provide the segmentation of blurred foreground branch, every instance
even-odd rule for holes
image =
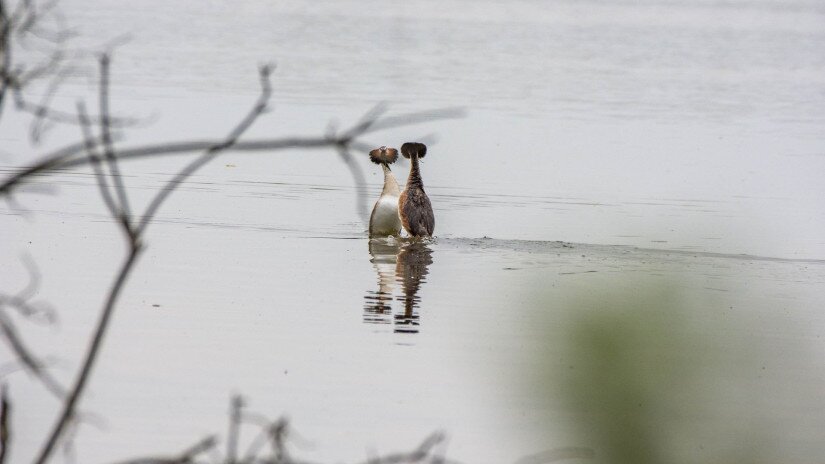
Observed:
[[[465,114],[461,108],[444,108],[440,109],[410,113],[379,119],[372,125],[353,134],[351,130],[340,134],[332,133],[319,137],[292,137],[238,141],[224,150],[239,152],[263,152],[268,153],[290,149],[332,148],[347,148],[362,152],[373,146],[361,142],[360,138],[372,132],[430,121],[459,118]],[[0,197],[12,194],[15,187],[37,174],[45,174],[57,171],[89,165],[91,161],[83,155],[87,147],[82,143],[74,143],[42,156],[41,160],[30,166],[22,169],[0,182]],[[220,140],[192,140],[119,149],[115,156],[118,161],[122,161],[161,156],[178,155],[207,150],[224,142]],[[101,139],[93,139],[90,148],[98,149],[104,145]]]
[[[76,115],[65,115],[64,122],[78,123],[83,142],[70,145],[42,157],[40,161],[15,173],[0,183],[0,196],[10,200],[16,188],[35,176],[53,173],[59,170],[88,166],[92,168],[102,200],[124,236],[127,253],[110,287],[75,378],[68,390],[59,385],[26,346],[16,330],[12,320],[3,312],[5,307],[12,307],[23,313],[36,311],[22,298],[0,297],[0,334],[12,348],[20,363],[57,396],[63,399],[61,409],[35,460],[37,464],[48,462],[58,444],[65,436],[70,425],[76,421],[78,407],[98,357],[120,295],[144,247],[143,242],[145,232],[164,203],[185,180],[227,150],[272,152],[277,150],[328,147],[336,150],[359,185],[364,185],[364,176],[352,159],[351,150],[365,152],[371,147],[359,139],[370,132],[432,120],[459,117],[464,113],[457,109],[445,109],[384,118],[385,107],[380,105],[369,111],[352,127],[341,132],[331,131],[320,137],[299,138],[293,137],[252,141],[240,141],[243,135],[267,109],[272,92],[270,80],[273,67],[263,65],[259,70],[261,92],[249,111],[223,140],[186,141],[122,149],[116,148],[111,128],[117,120],[111,116],[109,96],[109,54],[103,54],[99,60],[100,77],[98,99],[99,117],[90,117],[82,100],[78,102]],[[174,175],[150,200],[142,213],[135,216],[129,198],[129,192],[121,174],[120,161],[193,152],[203,152]],[[193,462],[194,458],[213,445],[214,440],[205,440],[178,457],[143,460],[132,462]],[[427,441],[412,455],[393,455],[385,462],[423,462],[427,447]],[[18,85],[5,66],[2,75],[3,92]],[[226,462],[236,463],[236,428],[230,437],[231,448]],[[0,0],[0,16],[3,22],[2,38],[9,36],[8,21],[4,5]],[[269,429],[265,436],[279,443],[282,427]],[[244,462],[287,462],[284,454],[276,454],[277,460],[262,461],[254,459]],[[4,60],[10,56],[6,42],[0,42]]]
[[[232,464],[319,464],[294,457],[288,448],[289,442],[294,433],[287,419],[282,417],[273,422],[260,414],[251,413],[245,410],[246,400],[240,396],[234,396],[231,401],[228,436],[226,442],[226,454],[223,458],[217,453],[217,440],[215,436],[207,437],[179,456],[172,457],[146,458],[124,461],[116,464],[180,464],[192,462],[206,462]],[[446,458],[443,454],[446,438],[442,432],[436,432],[426,437],[414,450],[371,457],[359,464],[458,464],[457,462]],[[243,424],[255,424],[258,428],[258,434],[249,443],[242,459],[238,460],[237,451],[241,444],[240,429]],[[210,451],[214,452],[211,460],[199,461],[195,459]]]
[[[119,461],[114,464],[189,464],[193,463],[216,464],[320,464],[294,457],[288,450],[289,439],[294,433],[289,424],[288,420],[282,417],[273,422],[258,414],[251,414],[244,411],[245,401],[241,396],[232,397],[229,422],[229,433],[225,447],[225,456],[221,456],[218,448],[219,442],[217,436],[207,436],[178,455],[168,456],[152,456]],[[417,447],[410,451],[394,453],[373,457],[358,464],[459,464],[458,462],[446,458],[439,446],[445,444],[445,435],[437,431],[425,438]],[[259,432],[254,439],[249,442],[247,450],[242,459],[238,460],[237,451],[240,444],[240,427],[245,423],[253,423],[259,427]]]
[[[27,372],[33,376],[49,391],[58,398],[62,399],[65,395],[65,389],[50,373],[45,367],[44,363],[26,344],[21,336],[11,315],[12,310],[20,317],[29,320],[39,321],[49,324],[54,321],[55,317],[51,307],[31,301],[38,289],[40,282],[40,274],[32,261],[28,258],[23,260],[29,273],[29,282],[24,288],[15,294],[9,295],[0,292],[0,333],[19,363]]]
[[[53,10],[55,2],[42,3],[31,0],[18,0],[12,9],[6,0],[0,0],[0,117],[3,113],[5,98],[8,93],[13,93],[17,109],[34,112],[38,118],[46,118],[50,116],[48,105],[29,104],[23,94],[24,89],[32,83],[41,79],[54,79],[53,83],[62,78],[62,74],[59,69],[66,55],[64,45],[70,34],[59,25]],[[29,53],[21,60],[16,58],[17,53],[23,49],[33,49],[37,53]]]
[[[0,388],[0,464],[5,463],[5,459],[8,454],[8,448],[10,441],[9,420],[10,414],[10,406],[7,395],[7,387],[4,383]]]

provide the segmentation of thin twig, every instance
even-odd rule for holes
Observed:
[[[30,112],[35,116],[30,125],[30,140],[34,143],[39,142],[48,128],[48,124],[54,124],[58,112],[50,105],[61,84],[68,78],[75,68],[64,68],[56,71],[49,81],[40,98],[39,102],[35,104],[31,104],[26,101],[21,91],[17,90],[14,94],[16,107],[20,110]],[[73,124],[76,120],[76,114],[66,115]]]
[[[78,125],[83,123],[79,119],[76,114],[55,109],[43,103],[32,103],[26,100],[21,90],[17,87],[12,87],[12,95],[14,98],[14,103],[17,110],[27,112],[33,114],[36,118],[58,123]],[[136,125],[140,120],[128,117],[115,117],[109,116],[109,126],[118,128]],[[89,115],[88,119],[93,125],[102,123],[100,115]],[[76,154],[77,152],[71,153]]]
[[[91,164],[87,157],[75,157],[84,150],[84,144],[73,144],[45,155],[41,161],[12,175],[0,184],[0,196],[8,195],[14,187],[33,175],[57,170],[74,168]],[[318,148],[335,147],[346,144],[363,151],[363,146],[357,145],[357,140],[328,135],[323,137],[307,138],[298,137],[290,138],[238,141],[225,149],[229,151],[246,152],[268,152],[296,148]],[[119,161],[187,153],[208,150],[226,141],[198,140],[158,144],[117,150],[116,156]],[[413,124],[443,119],[450,119],[464,116],[463,110],[456,108],[447,108],[426,112],[411,113],[382,119],[369,126],[364,133]],[[102,145],[100,141],[94,140],[94,147]],[[357,134],[358,138],[364,134]]]
[[[261,451],[269,440],[269,437],[273,434],[271,429],[278,424],[279,426],[284,419],[280,419],[276,424],[265,423],[267,424],[262,424],[259,432],[249,444],[243,458],[240,461],[241,464],[252,464],[258,456]]]
[[[183,452],[179,456],[169,457],[151,457],[132,459],[118,462],[117,464],[188,464],[194,462],[198,456],[214,448],[218,442],[216,436],[209,436],[198,442]]]
[[[244,405],[244,399],[239,395],[237,395],[232,398],[230,415],[229,428],[227,439],[227,445],[226,464],[235,464],[237,461],[237,453],[240,436],[240,429],[242,413],[242,409]]]
[[[366,192],[362,187],[366,185],[366,180],[363,173],[359,167],[355,162],[347,146],[337,146],[340,158],[350,171],[356,185],[356,210],[364,224],[368,224],[369,220],[368,211],[368,204]]]
[[[34,5],[32,0],[20,0],[17,5],[17,7],[11,17],[10,22],[14,25],[21,25],[18,29],[25,30],[27,24],[34,23],[31,19],[35,14],[34,11]]]
[[[26,70],[20,69],[16,74],[14,83],[16,88],[20,88],[24,87],[29,83],[47,74],[50,74],[64,58],[64,50],[58,49],[51,51],[48,59],[44,62],[39,64],[35,67]]]
[[[60,399],[65,398],[65,388],[44,368],[43,364],[24,343],[12,321],[0,306],[0,332],[2,332],[2,337],[7,343],[23,367],[41,383],[50,392],[56,397]]]
[[[100,157],[96,152],[95,148],[92,142],[92,137],[90,125],[83,102],[78,102],[77,106],[79,118],[81,122],[81,127],[86,145],[87,154],[91,165],[95,173],[95,178],[100,191],[101,196],[107,208],[115,219],[121,222],[125,231],[131,236],[131,230],[128,222],[122,221],[123,215],[119,206],[115,201],[101,166],[101,161]]]
[[[122,265],[110,290],[98,323],[84,359],[82,367],[69,394],[64,403],[62,411],[35,462],[37,464],[43,464],[47,462],[65,428],[74,416],[76,406],[84,390],[104,337],[117,300],[139,255],[143,248],[139,242],[133,242],[126,260]]]
[[[107,54],[103,54],[100,58],[100,91],[99,100],[101,123],[101,137],[104,147],[104,155],[109,167],[110,172],[113,178],[113,183],[115,191],[118,197],[121,220],[126,226],[127,230],[131,230],[130,219],[131,215],[128,198],[120,171],[118,166],[110,131],[109,104],[109,79],[110,59]]]
[[[232,130],[226,139],[219,143],[209,146],[202,155],[187,165],[172,178],[151,201],[147,207],[139,223],[135,229],[137,235],[141,235],[154,217],[161,205],[181,183],[199,169],[211,161],[223,151],[236,144],[239,138],[267,108],[268,101],[271,95],[271,85],[269,80],[272,68],[265,65],[259,69],[261,88],[261,93],[253,107],[243,120]]]
[[[38,269],[34,261],[27,253],[22,256],[22,261],[29,275],[28,281],[24,288],[13,295],[7,295],[0,292],[0,308],[7,306],[13,308],[23,317],[47,324],[51,324],[55,322],[57,318],[56,313],[51,306],[41,303],[39,304],[28,301],[35,296],[40,285],[41,277]]]
[[[424,441],[413,451],[405,453],[396,453],[369,459],[363,464],[391,464],[412,463],[427,462],[426,459],[431,457],[438,460],[443,463],[447,461],[442,456],[432,456],[432,452],[434,448],[445,440],[444,434],[440,432],[435,432],[424,439]]]
[[[380,102],[368,111],[348,130],[339,138],[343,140],[350,140],[362,134],[366,133],[387,110],[389,106],[384,102]]]
[[[250,441],[244,456],[239,462],[243,464],[251,464],[260,459],[259,455],[267,443],[271,444],[273,455],[271,461],[277,463],[288,462],[292,462],[286,449],[286,441],[287,435],[294,436],[294,432],[289,427],[289,422],[287,418],[282,417],[273,422],[262,414],[246,412],[243,417],[243,421],[247,423],[251,423],[259,426],[259,432],[254,439]]]
[[[91,140],[72,144],[57,150],[43,157],[42,161],[32,166],[23,169],[7,179],[4,183],[0,185],[0,196],[9,195],[14,187],[28,178],[37,175],[61,169],[61,164],[73,156],[82,153],[90,148],[96,148],[103,143],[98,140]],[[78,165],[90,164],[89,158],[83,158],[84,162]]]
[[[11,78],[10,74],[11,62],[11,49],[10,42],[11,20],[6,13],[5,0],[0,0],[0,117],[2,116],[3,106],[6,94],[11,85]]]
[[[12,320],[4,311],[4,307],[11,307],[24,317],[29,318],[43,314],[47,323],[54,320],[54,315],[48,308],[44,309],[38,308],[28,301],[36,293],[40,280],[40,275],[34,263],[28,256],[24,255],[23,261],[26,267],[30,277],[26,286],[15,295],[0,294],[0,332],[16,356],[21,366],[32,375],[50,392],[59,399],[63,399],[65,392],[64,387],[45,369],[44,365],[25,344],[20,336]]]
[[[445,108],[408,113],[376,119],[374,123],[365,128],[362,132],[355,134],[355,138],[366,134],[393,128],[410,126],[411,125],[437,120],[454,119],[462,118],[466,115],[466,111],[462,108],[456,107]]]
[[[71,36],[63,29],[60,15],[52,11],[56,2],[48,2],[43,5],[29,0],[19,0],[14,11],[10,16],[6,10],[6,1],[0,2],[0,113],[3,109],[3,103],[7,94],[12,91],[17,109],[35,113],[34,129],[40,125],[40,120],[66,119],[66,113],[60,113],[42,105],[30,105],[23,95],[24,88],[33,81],[56,74],[56,70],[66,60],[67,52],[64,44]],[[46,57],[38,62],[32,63],[12,61],[12,52],[18,47],[36,52]],[[58,29],[53,31],[43,27],[43,23],[47,20],[52,15]],[[47,42],[44,47],[40,42]]]
[[[36,293],[40,285],[41,275],[36,264],[30,255],[26,253],[22,255],[21,260],[29,276],[28,282],[24,288],[17,292],[16,297],[22,300],[27,300],[33,297]]]
[[[183,452],[181,454],[178,458],[180,462],[189,462],[199,455],[214,448],[217,444],[217,437],[213,436],[209,436],[189,448]]]
[[[10,429],[10,405],[7,394],[7,385],[3,384],[0,388],[0,464],[4,464],[8,452],[11,434]]]
[[[16,310],[21,316],[34,321],[48,325],[53,323],[57,318],[56,313],[51,306],[46,305],[43,303],[35,304],[30,302],[26,299],[21,298],[17,295],[7,295],[0,292],[0,307],[7,306]]]

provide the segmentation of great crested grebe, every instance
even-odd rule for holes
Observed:
[[[402,145],[401,152],[404,157],[411,160],[410,172],[406,186],[399,198],[398,211],[404,229],[413,237],[425,237],[432,236],[434,229],[434,216],[430,200],[424,190],[419,170],[419,158],[423,158],[426,154],[426,145],[419,143],[407,142]]]
[[[388,165],[395,162],[398,156],[398,149],[383,146],[373,150],[369,153],[371,161],[382,166],[384,174],[384,184],[382,192],[375,204],[370,217],[369,232],[370,237],[391,236],[399,236],[402,226],[398,211],[400,190],[398,183]]]

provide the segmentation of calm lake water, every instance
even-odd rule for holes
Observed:
[[[732,312],[753,322],[726,334],[715,321],[710,332],[734,339],[747,335],[762,351],[758,406],[725,413],[741,424],[765,416],[780,430],[774,452],[781,462],[805,462],[824,453],[825,418],[820,394],[825,383],[825,213],[825,6],[819,1],[463,1],[187,2],[63,1],[59,8],[80,36],[72,43],[95,52],[117,41],[112,66],[113,111],[146,121],[124,132],[122,147],[167,141],[225,137],[258,96],[257,65],[275,61],[273,108],[246,133],[249,138],[323,134],[330,120],[345,127],[378,102],[389,102],[391,114],[453,106],[466,108],[467,116],[370,134],[365,140],[376,146],[426,139],[430,146],[421,170],[436,213],[436,240],[422,244],[368,240],[364,219],[381,189],[382,173],[363,156],[358,159],[367,183],[358,186],[333,150],[226,154],[193,176],[166,204],[147,234],[148,247],[124,293],[82,407],[91,416],[75,437],[77,462],[107,462],[139,456],[179,452],[209,433],[224,433],[230,395],[241,392],[254,412],[289,416],[300,437],[294,454],[312,461],[356,462],[378,453],[413,449],[432,430],[449,434],[448,456],[467,463],[506,463],[548,448],[595,445],[569,428],[576,418],[524,385],[547,361],[540,354],[550,335],[532,329],[547,317],[561,325],[572,297],[638,281],[675,286],[693,305],[696,320],[716,321]],[[14,292],[28,280],[20,255],[30,254],[43,275],[37,298],[54,304],[61,322],[50,328],[18,320],[21,332],[65,384],[70,381],[125,247],[99,198],[92,173],[79,169],[37,179],[18,199],[30,216],[0,203],[0,291]],[[56,413],[57,402],[23,373],[5,374],[15,406],[13,462],[29,462]],[[27,139],[30,117],[6,109],[0,122],[0,178],[51,149],[80,140],[76,127],[54,127],[35,148]],[[124,177],[135,205],[141,204],[190,158],[181,156],[123,164]],[[88,53],[55,98],[56,104],[70,110],[79,97],[95,104],[94,60]],[[400,159],[393,170],[403,184],[409,164]],[[694,417],[696,428],[720,418],[712,415]]]

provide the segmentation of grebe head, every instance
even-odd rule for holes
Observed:
[[[382,146],[373,150],[369,152],[370,159],[373,163],[381,165],[381,164],[388,165],[393,163],[397,160],[398,156],[398,150],[394,148],[389,148],[385,146]]]
[[[401,153],[405,158],[409,159],[413,153],[417,154],[418,158],[422,158],[426,155],[427,149],[426,145],[422,143],[414,142],[406,142],[401,147]]]

